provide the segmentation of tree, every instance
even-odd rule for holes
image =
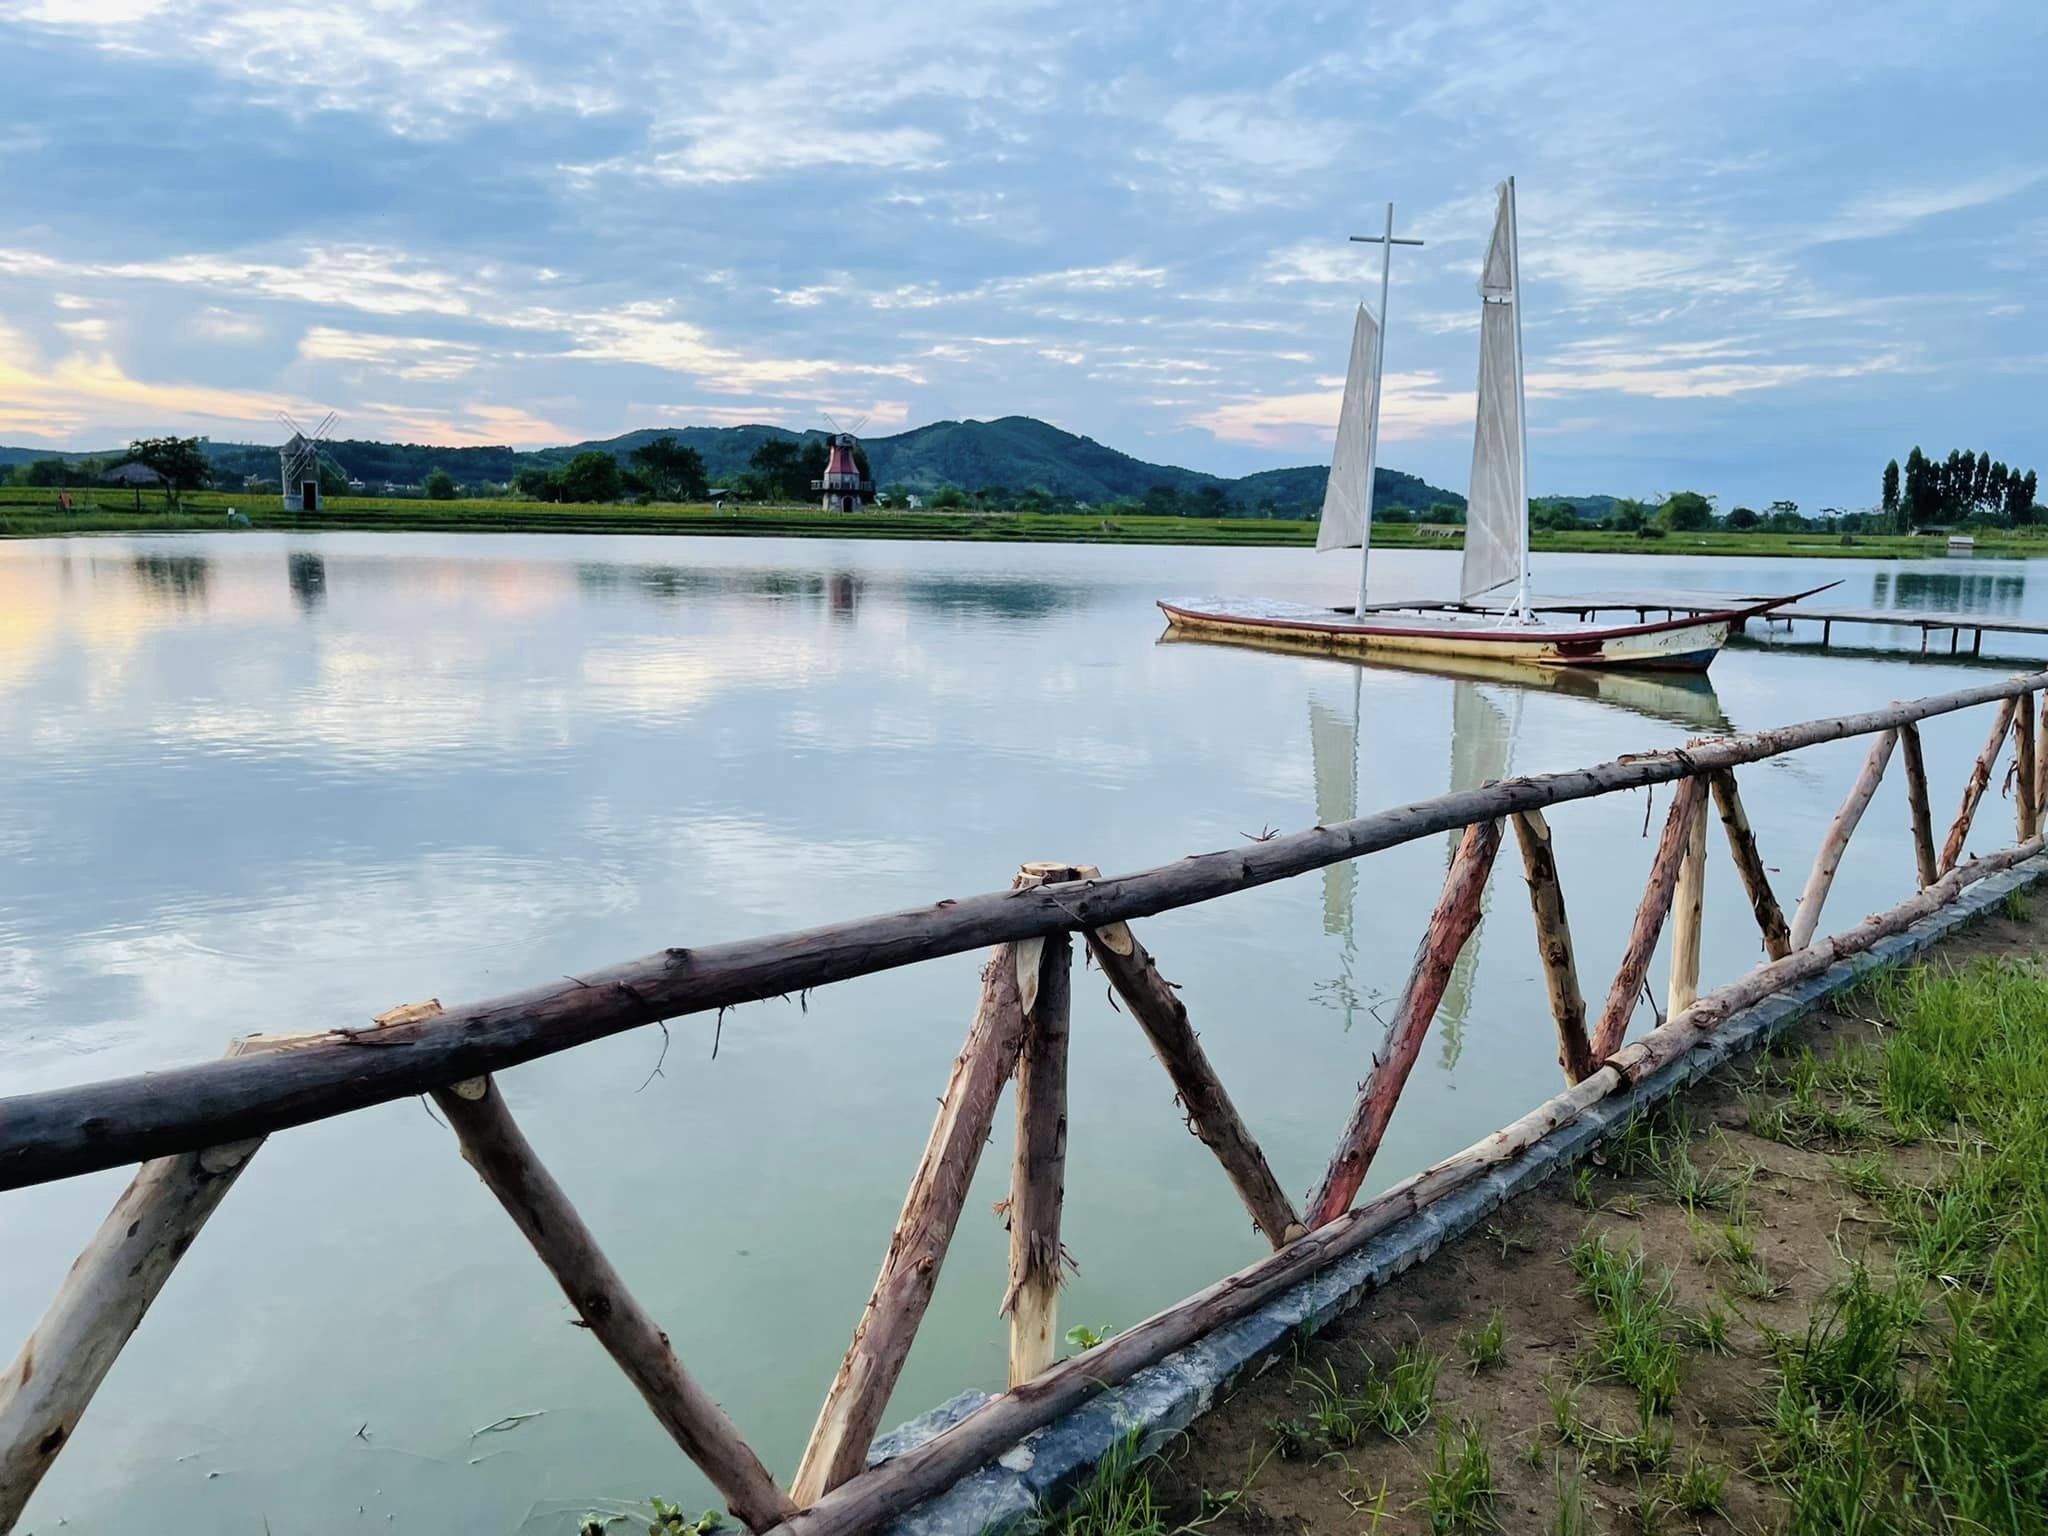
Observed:
[[[663,435],[633,449],[628,458],[656,501],[702,501],[708,490],[708,480],[702,456],[696,449],[679,443],[673,436]]]
[[[457,486],[451,475],[444,469],[436,466],[425,478],[422,484],[424,492],[427,498],[438,501],[447,501],[455,499],[457,494]]]
[[[947,484],[939,486],[926,500],[926,505],[931,508],[942,509],[958,509],[968,507],[969,501],[966,493],[956,485]]]
[[[762,475],[771,496],[784,500],[800,501],[808,496],[811,477],[802,461],[802,450],[796,441],[780,438],[763,440],[750,457],[750,466]]]
[[[1971,499],[1979,506],[1990,505],[1993,501],[1990,483],[1990,478],[1993,462],[1989,453],[1985,451],[1978,454],[1973,482]]]
[[[559,486],[552,471],[536,465],[520,467],[514,474],[512,488],[515,494],[543,501],[553,501],[559,499]]]
[[[1905,466],[1901,509],[1905,529],[1909,530],[1936,521],[1939,513],[1939,501],[1933,481],[1933,466],[1916,444],[1910,451]]]
[[[1646,526],[1648,519],[1648,510],[1642,501],[1632,498],[1619,498],[1614,503],[1610,513],[1609,522],[1614,529],[1625,532],[1638,532]]]
[[[1737,506],[1726,515],[1726,525],[1730,530],[1743,531],[1754,529],[1760,521],[1758,514],[1752,509],[1745,506]]]
[[[1207,483],[1198,487],[1190,496],[1192,514],[1199,517],[1219,519],[1229,516],[1231,510],[1228,494],[1220,484]]]
[[[623,486],[620,468],[612,454],[601,450],[590,450],[578,454],[558,472],[559,499],[566,502],[611,502],[619,499]]]
[[[167,509],[178,511],[183,491],[206,486],[209,476],[209,466],[198,438],[163,437],[130,441],[128,457],[155,471],[161,478]]]
[[[1895,517],[1899,508],[1900,494],[1900,470],[1898,462],[1896,458],[1889,460],[1883,473],[1882,488],[1882,507],[1885,513]]]
[[[2020,495],[2015,499],[2012,519],[2015,524],[2032,523],[2038,485],[2036,472],[2030,469],[2020,481],[2021,489]]]
[[[1673,532],[1687,532],[1698,531],[1711,527],[1713,520],[1712,498],[1693,491],[1677,491],[1669,494],[1659,508],[1658,516],[1661,526]]]

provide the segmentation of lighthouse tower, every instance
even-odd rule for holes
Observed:
[[[851,433],[835,432],[828,436],[829,458],[823,477],[812,482],[812,490],[822,493],[821,509],[830,512],[854,512],[861,508],[863,498],[873,494],[873,482],[863,479],[854,457],[855,439]]]

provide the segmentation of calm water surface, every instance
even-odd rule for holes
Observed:
[[[1344,601],[1350,561],[1279,551],[491,537],[243,535],[0,543],[0,1084],[10,1094],[210,1057],[236,1034],[352,1023],[406,1000],[469,1000],[674,944],[706,943],[989,890],[1035,858],[1131,868],[1501,776],[1873,705],[1997,675],[1954,662],[1751,647],[1728,651],[1706,685],[1624,679],[1536,688],[1161,640],[1156,596],[1226,589]],[[24,1529],[558,1531],[609,1499],[710,1499],[419,1102],[411,1100],[273,1137],[176,1274],[31,1508]],[[781,1475],[790,1472],[864,1298],[976,995],[977,956],[961,956],[730,1014],[680,1023],[658,1074],[659,1033],[636,1033],[503,1075],[526,1130],[689,1364]],[[1147,921],[1141,929],[1287,1186],[1304,1191],[1322,1166],[1442,874],[1450,842],[1435,838],[1338,870]],[[1086,979],[1076,987],[1064,1322],[1126,1325],[1263,1251],[1135,1030]],[[1526,903],[1504,868],[1373,1175],[1378,1186],[1487,1132],[1559,1084]],[[1781,590],[1842,577],[1842,603],[2048,615],[2048,571],[2019,562],[1807,563],[1538,557],[1544,588]],[[1009,1131],[1002,1121],[891,1417],[1003,1378],[1001,1194]],[[1641,794],[1559,809],[1552,819],[1588,991],[1613,967],[1650,857]],[[128,1177],[122,1172],[0,1196],[0,1352],[11,1353]],[[1749,769],[1744,793],[1787,904],[1864,747],[1847,742]],[[1913,870],[1901,789],[1888,782],[1850,853],[1829,911],[1833,927],[1907,894]],[[1754,963],[1755,930],[1725,864],[1709,877],[1705,969],[1710,982]],[[1377,591],[1445,589],[1455,555],[1377,554]],[[1985,721],[1930,724],[1929,757],[1946,802]],[[1980,844],[2004,835],[2004,808],[1987,807]]]

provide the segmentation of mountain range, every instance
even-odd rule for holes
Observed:
[[[877,484],[928,493],[948,484],[972,491],[995,485],[1017,492],[1036,487],[1051,495],[1098,503],[1143,495],[1161,485],[1186,494],[1211,486],[1220,488],[1235,511],[1298,516],[1320,507],[1328,472],[1325,464],[1265,470],[1235,479],[1142,460],[1032,417],[1011,416],[989,421],[938,421],[897,434],[861,439]],[[599,449],[624,459],[637,445],[668,435],[700,452],[714,486],[742,471],[761,442],[774,438],[798,442],[821,434],[763,424],[720,427],[647,428],[606,439],[528,451],[502,447],[450,447],[339,439],[326,445],[335,463],[368,486],[417,485],[436,467],[463,484],[507,483],[521,468],[558,466],[581,452]],[[1462,509],[1465,497],[1397,470],[1380,467],[1375,476],[1375,505],[1425,511],[1438,503]],[[275,478],[278,468],[276,446],[208,441],[204,448],[219,472]],[[119,459],[120,449],[92,454],[0,446],[0,467],[50,457]]]

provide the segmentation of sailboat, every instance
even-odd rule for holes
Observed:
[[[1476,425],[1459,592],[1453,600],[1372,604],[1366,592],[1390,257],[1393,245],[1421,243],[1394,239],[1391,204],[1384,236],[1354,237],[1383,244],[1379,316],[1359,304],[1317,547],[1360,549],[1359,602],[1348,609],[1235,597],[1160,601],[1170,629],[1225,639],[1289,642],[1332,651],[1491,659],[1543,667],[1612,667],[1705,670],[1740,623],[1809,594],[1792,594],[1622,626],[1557,618],[1532,605],[1529,576],[1529,518],[1520,287],[1514,180],[1498,186],[1496,219],[1480,275],[1481,343]],[[1498,595],[1512,584],[1512,597],[1502,607]]]

